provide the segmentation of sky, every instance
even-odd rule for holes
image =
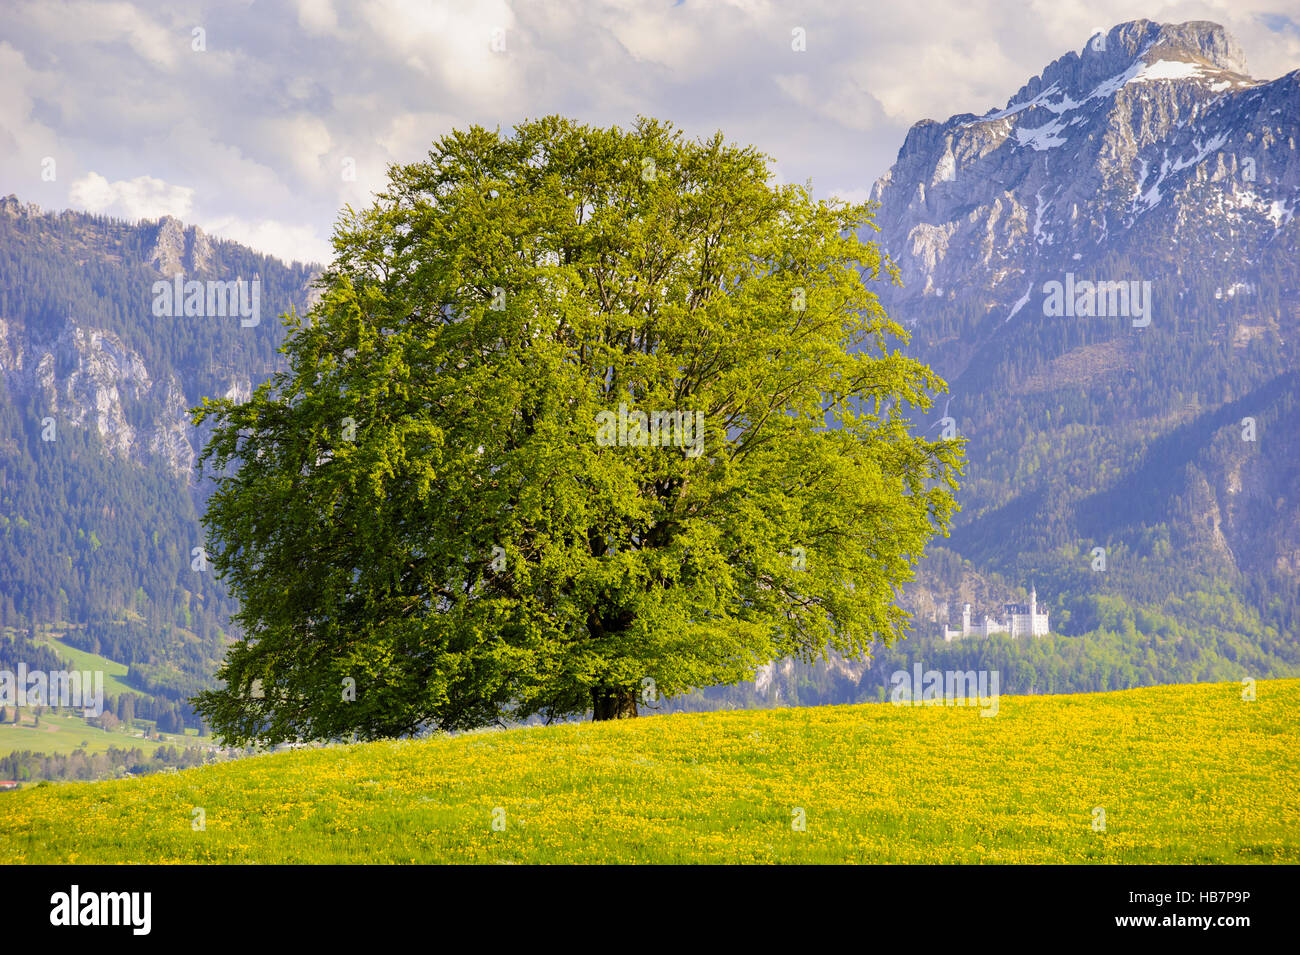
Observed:
[[[0,192],[53,210],[71,208],[133,220],[170,215],[287,260],[327,262],[340,209],[365,206],[385,182],[389,163],[423,160],[432,142],[452,129],[476,125],[507,129],[524,119],[555,113],[600,126],[629,125],[640,114],[671,121],[694,138],[716,132],[769,153],[779,182],[812,182],[815,194],[860,201],[891,164],[913,122],[999,107],[1050,62],[1119,22],[1208,20],[1223,24],[1242,44],[1252,76],[1269,80],[1300,66],[1300,4],[1295,0],[1180,2],[1113,0],[929,0],[772,2],[768,0],[370,0],[91,2],[85,0],[0,0]]]

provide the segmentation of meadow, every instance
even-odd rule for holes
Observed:
[[[154,720],[138,719],[109,731],[90,723],[81,709],[42,707],[38,723],[33,709],[29,707],[22,712],[18,722],[12,722],[14,710],[8,707],[5,721],[0,723],[0,756],[22,751],[68,755],[80,748],[91,754],[103,752],[111,748],[139,748],[151,752],[161,745],[186,746],[212,746],[212,739],[200,739],[195,728],[189,727],[182,733],[158,734]],[[147,694],[128,683],[129,666],[64,643],[61,631],[47,631],[37,635],[35,643],[52,651],[69,669],[80,672],[98,672],[103,674],[103,691],[106,699],[127,694],[143,697]],[[0,634],[0,638],[12,638],[13,631],[7,629]],[[152,740],[144,737],[145,730],[153,735]]]
[[[867,705],[683,714],[296,750],[131,780],[43,785],[0,795],[0,858],[12,863],[333,863],[582,863],[586,862],[835,863],[1300,863],[1300,680],[1259,681],[1252,701],[1237,683],[1179,685],[1088,695],[1002,697],[996,717],[974,707]]]
[[[162,746],[214,746],[211,738],[200,738],[192,728],[181,734],[164,734],[145,739],[142,730],[154,728],[146,721],[137,721],[131,726],[122,726],[110,732],[89,724],[79,711],[44,709],[37,724],[32,714],[24,713],[18,724],[7,722],[0,725],[0,756],[15,752],[30,751],[45,754],[69,754],[80,748],[91,754],[107,751],[110,747],[123,748],[137,748],[151,752]]]
[[[57,634],[44,633],[37,637],[36,644],[47,646],[72,669],[80,671],[98,671],[104,674],[104,695],[115,697],[125,693],[142,693],[139,689],[130,685],[127,681],[129,666],[66,644]]]

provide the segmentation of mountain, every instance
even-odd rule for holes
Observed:
[[[1245,290],[1254,278],[1292,282],[1300,180],[1297,126],[1300,121],[1300,69],[1268,83],[1248,77],[1240,46],[1218,25],[1201,22],[1169,25],[1140,21],[1123,24],[1054,62],[1000,107],[978,117],[967,114],[917,123],[908,134],[893,168],[873,187],[884,242],[901,269],[904,289],[890,298],[916,320],[960,298],[1005,308],[1004,320],[1039,301],[1042,280],[1102,267],[1125,256],[1171,305],[1190,280],[1208,267],[1227,290]]]
[[[1183,606],[1178,589],[1227,588],[1262,617],[1242,626],[1293,635],[1300,573],[1300,451],[1293,426],[1300,338],[1300,219],[1300,69],[1268,82],[1250,77],[1238,43],[1215,23],[1160,24],[1142,20],[1117,26],[1056,60],[997,109],[913,125],[891,170],[874,185],[880,242],[898,267],[902,284],[881,294],[887,309],[910,327],[913,350],[947,378],[952,393],[928,427],[966,438],[970,460],[952,551],[971,564],[974,579],[995,571],[1020,584],[1050,579],[1067,631],[1096,624],[1078,598],[1112,592],[1190,620],[1221,624],[1222,608]],[[949,573],[931,584],[918,605],[941,617],[940,593],[962,589],[961,574]],[[1107,573],[1092,570],[1096,547],[1106,548]]]
[[[912,126],[892,167],[872,188],[877,227],[863,237],[878,243],[897,267],[899,284],[877,289],[883,306],[910,331],[909,351],[941,373],[951,390],[919,425],[933,436],[965,439],[968,459],[952,538],[937,541],[902,598],[915,617],[912,637],[864,662],[775,663],[750,686],[704,692],[682,704],[687,708],[882,699],[895,668],[999,669],[1004,692],[1060,692],[1300,673],[1300,440],[1297,436],[1300,322],[1300,70],[1269,81],[1250,77],[1240,45],[1218,24],[1161,24],[1142,20],[1119,25],[1051,63],[1000,106]],[[942,640],[941,627],[960,624],[962,604],[997,617],[1004,602],[1026,602],[1031,585],[1051,615],[1053,637]]]
[[[207,396],[248,394],[276,368],[285,330],[277,315],[308,307],[315,267],[285,264],[235,243],[217,240],[172,218],[134,223],[69,212],[49,214],[12,196],[0,201],[0,630],[66,623],[68,643],[132,666],[132,686],[180,701],[209,682],[225,647],[233,605],[200,558],[203,535],[198,519],[209,490],[194,467],[206,437],[191,425],[188,410]]]

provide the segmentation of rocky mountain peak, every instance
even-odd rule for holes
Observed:
[[[20,201],[15,195],[11,194],[0,199],[0,215],[16,218],[42,215],[42,209],[34,203]]]
[[[1151,58],[1182,53],[1202,59],[1216,68],[1249,76],[1244,52],[1237,40],[1220,25],[1209,21],[1192,21],[1179,24],[1155,24],[1150,21],[1135,21],[1116,27],[1112,32],[1122,40],[1133,34],[1133,40],[1145,45],[1146,53]],[[1143,28],[1138,39],[1139,28]]]
[[[1190,228],[1225,203],[1226,223],[1237,235],[1230,247],[1203,249],[1210,257],[1247,259],[1284,229],[1293,229],[1300,195],[1300,112],[1296,108],[1299,72],[1266,83],[1249,78],[1240,46],[1220,25],[1202,21],[1168,25],[1142,19],[1115,26],[1054,61],[1000,107],[979,116],[960,113],[943,122],[925,120],[912,126],[893,168],[874,185],[882,245],[899,265],[905,289],[888,298],[914,304],[968,290],[1008,308],[1021,301],[1034,274],[1128,249],[1180,248],[1190,255],[1193,243],[1217,242],[1210,233]]]
[[[1220,74],[1230,74],[1230,79],[1248,79],[1244,53],[1236,40],[1220,25],[1205,21],[1195,21],[1178,24],[1159,24],[1145,19],[1117,25],[1105,34],[1098,33],[1085,42],[1081,52],[1071,52],[1054,61],[1038,76],[1032,79],[1007,102],[1007,110],[1028,103],[1049,90],[1063,94],[1071,101],[1086,101],[1111,94],[1130,83],[1168,79],[1197,79],[1214,83],[1226,79]]]
[[[207,235],[197,226],[186,228],[180,220],[168,215],[158,220],[157,229],[148,261],[164,275],[169,277],[179,273],[196,274],[208,270],[212,257],[212,244]]]
[[[31,407],[38,421],[47,416],[57,419],[58,427],[96,433],[106,455],[150,467],[158,465],[197,489],[194,460],[209,434],[192,426],[188,409],[203,395],[248,395],[276,366],[278,323],[269,321],[245,328],[237,319],[197,316],[183,318],[154,314],[153,282],[160,276],[224,280],[266,278],[265,314],[279,314],[291,307],[302,313],[313,275],[300,265],[287,267],[269,258],[248,269],[251,250],[210,239],[202,230],[172,217],[130,222],[66,211],[53,217],[13,196],[0,198],[0,250],[9,264],[9,282],[0,285],[0,406]],[[87,280],[88,264],[105,271],[119,269],[122,283]],[[15,280],[36,275],[47,294],[35,295]],[[0,452],[12,437],[0,433]]]

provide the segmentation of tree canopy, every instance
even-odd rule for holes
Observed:
[[[203,458],[218,482],[205,519],[210,561],[240,602],[241,633],[219,673],[224,688],[201,694],[196,704],[218,734],[234,742],[388,736],[541,717],[635,715],[637,701],[745,679],[773,657],[857,656],[901,636],[908,622],[895,597],[928,543],[950,525],[962,445],[913,435],[908,416],[946,386],[926,367],[892,347],[907,334],[884,313],[868,283],[897,279],[891,264],[860,233],[871,226],[871,206],[814,200],[805,186],[774,186],[766,155],[722,139],[690,140],[669,124],[642,118],[630,129],[598,129],[550,116],[503,133],[477,127],[444,136],[424,161],[390,168],[388,186],[370,208],[341,216],[320,300],[306,317],[288,316],[287,367],[245,401],[207,400],[194,416],[215,426]]]

